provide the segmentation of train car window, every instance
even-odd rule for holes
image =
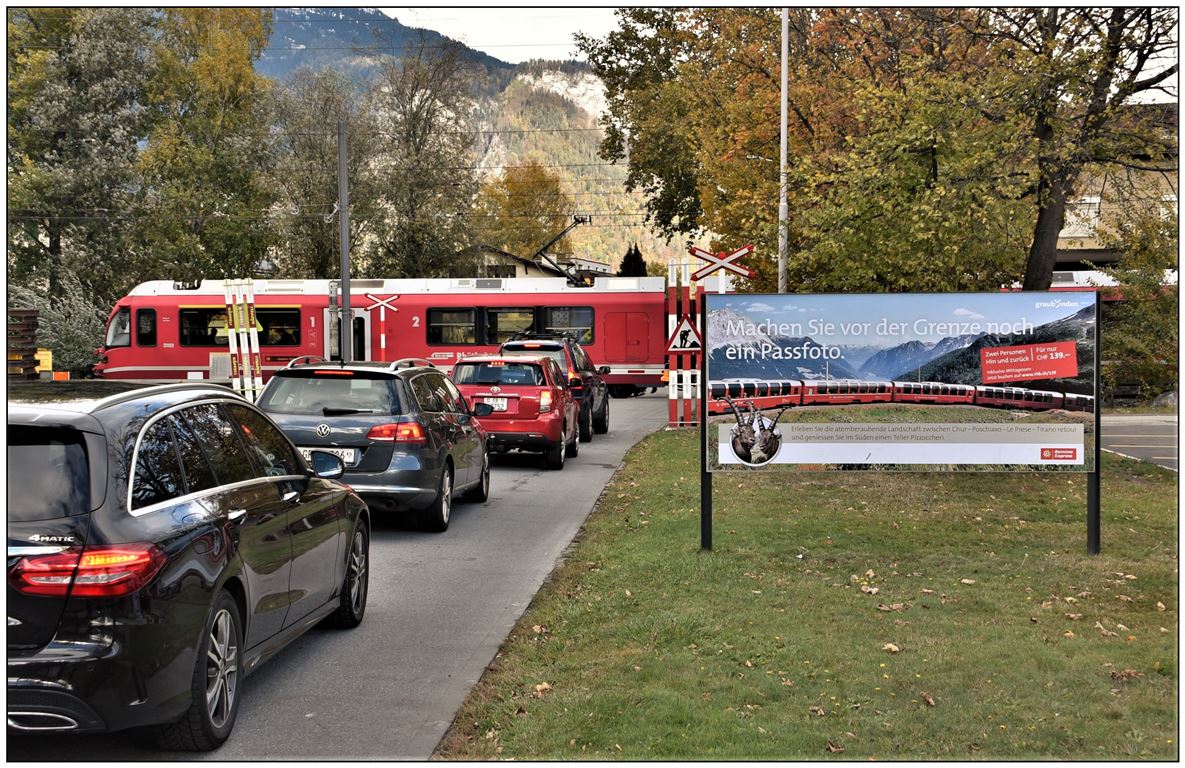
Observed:
[[[516,333],[534,330],[535,308],[485,308],[485,340],[487,344],[501,344],[507,340]]]
[[[148,308],[136,309],[136,342],[137,346],[144,346],[148,347],[155,346],[157,339],[156,310]]]
[[[191,308],[179,310],[179,341],[182,346],[227,346],[226,308],[219,309],[211,308]]]
[[[549,332],[571,334],[579,344],[591,344],[594,340],[594,311],[592,307],[543,307],[543,313],[544,331]]]
[[[225,308],[184,308],[179,311],[179,341],[182,346],[228,346],[228,332]],[[255,329],[261,346],[300,346],[300,310],[296,308],[257,308],[255,310]]]
[[[108,327],[105,346],[109,348],[130,346],[130,309],[125,307],[118,310],[112,318]]]
[[[477,344],[476,323],[476,310],[472,308],[459,309],[453,308],[429,308],[427,312],[427,344],[472,345]]]
[[[300,335],[300,310],[296,308],[275,309],[256,308],[257,321],[260,331],[260,344],[267,346],[299,346],[301,342]]]

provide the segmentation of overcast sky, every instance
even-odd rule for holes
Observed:
[[[568,8],[548,7],[526,8],[472,8],[423,7],[419,8],[381,8],[382,12],[408,26],[424,28],[439,32],[473,48],[510,63],[518,63],[530,59],[564,60],[585,58],[577,51],[573,38],[573,33],[580,32],[597,37],[602,37],[617,26],[613,8]]]

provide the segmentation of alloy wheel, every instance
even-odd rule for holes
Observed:
[[[361,529],[355,533],[349,566],[350,571],[349,576],[351,608],[356,615],[360,613],[365,604],[368,572],[368,567],[365,534]]]
[[[208,641],[206,701],[208,714],[212,725],[216,728],[221,728],[227,721],[233,711],[237,691],[238,673],[238,651],[234,619],[225,607],[217,613],[212,624]]]

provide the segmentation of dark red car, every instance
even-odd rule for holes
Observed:
[[[468,357],[454,365],[451,378],[472,407],[484,402],[493,408],[491,415],[480,417],[487,434],[491,452],[514,450],[544,453],[546,467],[562,470],[566,457],[576,457],[579,449],[579,404],[558,364],[548,356],[480,356]]]

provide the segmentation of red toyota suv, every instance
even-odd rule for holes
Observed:
[[[557,363],[549,357],[516,355],[512,357],[494,356],[467,357],[454,366],[451,378],[472,407],[485,402],[494,412],[481,418],[492,453],[513,450],[544,453],[546,467],[562,470],[566,457],[576,457],[579,449],[579,405]]]

